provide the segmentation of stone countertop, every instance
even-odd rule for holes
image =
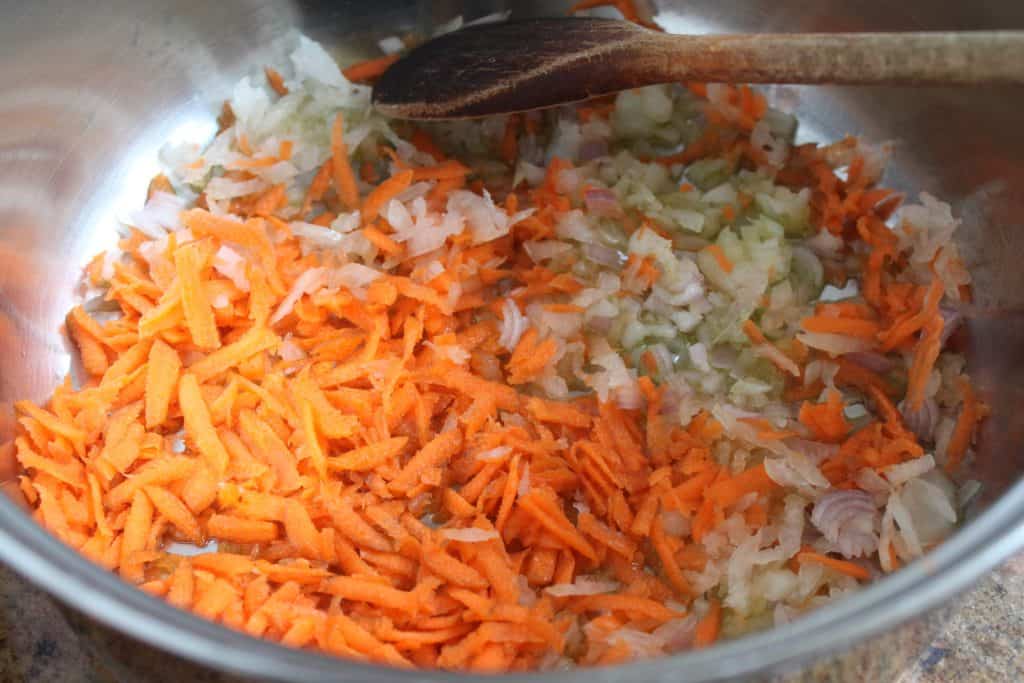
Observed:
[[[183,681],[202,683],[242,683],[238,678],[225,676],[151,649],[57,606],[54,600],[0,566],[0,683],[59,681],[67,683],[113,683]],[[881,683],[947,683],[955,681],[988,682],[1024,681],[1024,553],[1011,560],[985,578],[963,601],[937,635],[910,666]],[[782,681],[862,681],[864,676],[843,672],[864,671],[857,662],[840,661]]]

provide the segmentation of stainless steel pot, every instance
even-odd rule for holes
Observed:
[[[158,0],[7,3],[0,20],[0,398],[3,420],[10,420],[10,402],[25,397],[43,399],[70,369],[70,354],[59,329],[87,257],[115,241],[116,216],[140,204],[161,144],[169,139],[212,132],[215,107],[245,70],[282,59],[285,35],[296,27],[355,56],[371,51],[377,38],[431,25],[462,13],[468,19],[508,6],[518,15],[563,13],[568,3],[473,0],[344,2],[241,0],[162,2]],[[1024,395],[1024,138],[1022,89],[899,89],[778,88],[771,97],[794,107],[804,123],[802,137],[821,140],[850,132],[899,142],[889,182],[906,191],[927,190],[951,202],[964,219],[963,236],[977,285],[977,299],[969,324],[967,349],[975,377],[994,413],[985,426],[976,474],[985,487],[970,521],[954,537],[922,560],[852,597],[789,625],[700,652],[612,669],[546,674],[546,680],[573,681],[627,677],[632,680],[710,681],[769,675],[892,628],[948,601],[1024,542],[1024,421],[1017,412]],[[82,612],[153,645],[212,666],[253,675],[293,680],[450,680],[457,677],[431,672],[402,672],[333,659],[257,641],[176,610],[136,590],[83,559],[40,529],[11,502],[0,496],[0,559]],[[968,3],[892,2],[685,0],[653,3],[659,20],[673,32],[1024,28],[1024,3],[990,0]],[[11,478],[14,466],[6,462],[0,478]],[[10,434],[11,423],[0,423],[0,438]]]

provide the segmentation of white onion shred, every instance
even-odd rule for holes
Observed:
[[[500,337],[499,338],[499,344],[507,350],[512,351],[518,344],[523,334],[528,329],[530,324],[528,319],[521,313],[518,306],[513,299],[507,298],[504,303],[502,308],[503,318]]]
[[[269,321],[272,326],[291,313],[295,305],[303,295],[314,293],[324,285],[327,272],[325,267],[309,268],[297,278],[289,292],[283,300]]]
[[[331,288],[342,286],[349,290],[352,294],[361,299],[365,298],[366,287],[384,275],[377,270],[361,264],[349,263],[338,268],[329,270],[327,274],[326,285]]]
[[[175,195],[163,192],[155,192],[142,209],[131,214],[128,222],[134,227],[151,237],[158,238],[164,235],[168,230],[172,231],[181,229],[180,215],[187,205],[184,200]]]
[[[287,362],[293,362],[306,358],[306,353],[302,348],[291,339],[286,339],[281,345],[279,349],[279,355],[281,359]]]
[[[530,482],[530,466],[528,461],[524,465],[522,474],[517,489],[517,496],[522,497],[528,495],[531,489]]]
[[[881,473],[892,485],[897,486],[916,478],[934,469],[935,465],[935,461],[932,455],[928,454],[902,463],[891,465],[882,469]]]
[[[773,345],[769,344],[759,344],[753,347],[754,352],[792,375],[796,377],[800,377],[801,373],[799,366],[791,359]]]
[[[213,260],[213,266],[215,270],[228,279],[242,292],[247,292],[251,289],[246,270],[246,259],[227,245],[222,245],[215,254]]]
[[[294,221],[288,225],[293,234],[308,244],[320,248],[336,248],[342,243],[343,235],[339,232],[322,226],[298,221]]]
[[[499,534],[494,530],[488,530],[471,527],[469,528],[445,528],[440,530],[440,534],[446,538],[454,541],[466,543],[479,543],[499,538]]]
[[[613,581],[582,575],[576,578],[572,584],[557,584],[546,587],[545,592],[555,597],[584,596],[603,594],[613,592],[620,588],[620,583]]]
[[[835,334],[803,331],[797,334],[797,338],[806,346],[825,351],[833,357],[856,352],[865,352],[871,350],[871,343],[867,340],[859,338]]]
[[[501,461],[512,449],[507,446],[500,446],[484,451],[480,452],[476,455],[476,459],[482,461]]]

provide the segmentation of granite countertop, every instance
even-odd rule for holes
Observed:
[[[41,681],[61,681],[67,683],[111,683],[189,681],[208,683],[242,683],[237,677],[224,676],[154,650],[108,630],[56,604],[54,600],[0,566],[0,683],[25,683]],[[910,664],[884,681],[869,675],[876,683],[947,683],[955,681],[988,682],[1024,681],[1024,553],[1012,559],[986,577],[967,595],[940,629],[938,634]],[[832,681],[842,683],[867,680],[864,666],[850,658],[870,657],[870,645],[866,653],[853,654],[830,665],[783,680],[787,682]]]

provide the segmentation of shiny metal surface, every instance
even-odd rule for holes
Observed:
[[[372,48],[373,39],[447,19],[461,11],[469,18],[509,5],[520,15],[561,12],[568,3],[475,1],[286,2],[282,0],[228,0],[167,3],[154,0],[7,3],[0,26],[0,416],[0,438],[10,432],[10,404],[21,397],[43,399],[71,368],[70,355],[59,328],[73,300],[81,269],[91,254],[115,242],[116,217],[140,205],[161,144],[169,139],[210,135],[217,105],[240,75],[283,56],[283,37],[296,27],[354,54]],[[741,676],[760,677],[800,665],[829,650],[844,648],[943,604],[1024,543],[1024,419],[1017,410],[1024,394],[1024,157],[1024,89],[854,89],[773,88],[774,101],[794,108],[803,121],[802,138],[825,139],[850,132],[899,142],[888,182],[903,190],[927,190],[951,202],[964,219],[963,235],[977,284],[977,299],[967,331],[966,346],[977,382],[994,411],[985,428],[976,471],[985,488],[971,522],[931,555],[855,596],[787,626],[696,653],[612,669],[551,674],[544,678],[563,682],[602,679],[712,681]],[[214,666],[259,676],[296,680],[451,680],[458,677],[429,672],[407,673],[345,662],[256,641],[170,608],[90,564],[41,530],[12,503],[0,496],[0,559],[84,613],[159,647]],[[728,0],[654,2],[660,19],[671,31],[860,30],[1024,28],[1024,3],[1014,2],[935,3],[921,0],[900,3],[780,0],[759,3]],[[13,474],[11,463],[3,463],[0,478]]]

